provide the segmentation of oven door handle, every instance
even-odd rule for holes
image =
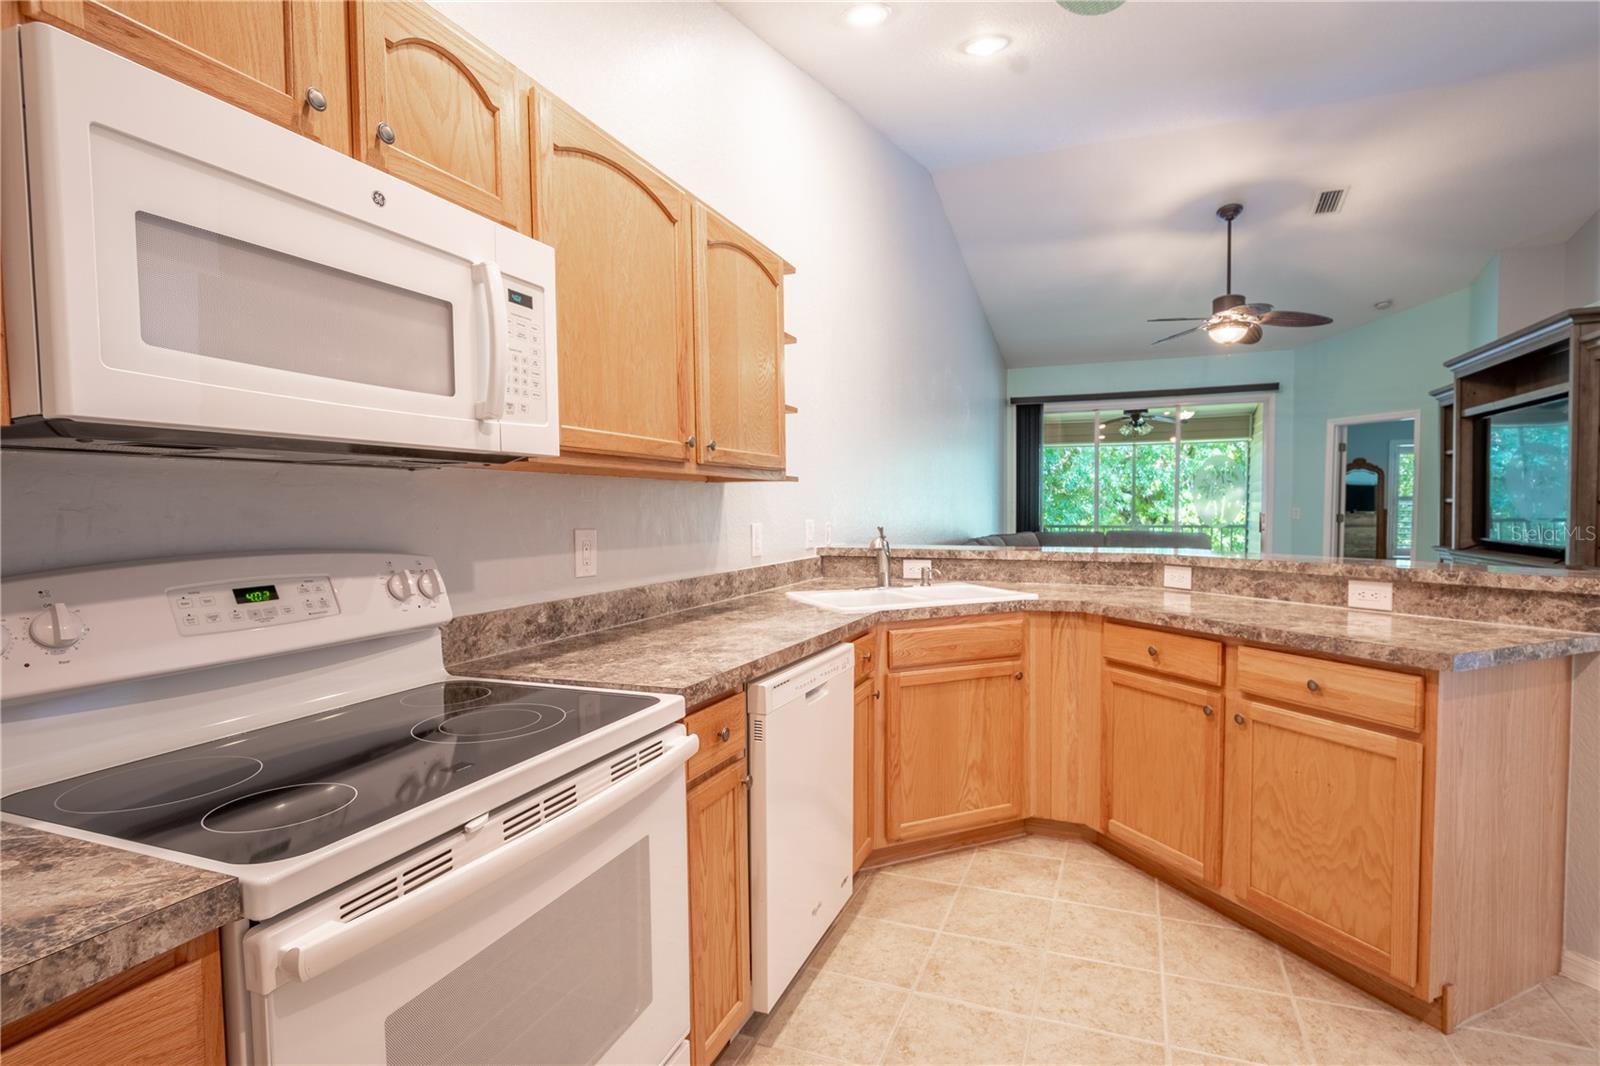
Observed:
[[[499,265],[491,260],[476,262],[473,266],[474,282],[483,282],[488,302],[489,321],[488,356],[485,397],[476,404],[475,416],[481,421],[494,421],[503,417],[505,406],[505,387],[506,348],[509,342],[507,313],[505,308],[506,288]]]
[[[278,947],[265,971],[251,975],[267,986],[254,990],[263,995],[290,981],[307,982],[459,904],[475,892],[567,842],[623,808],[671,776],[682,774],[682,767],[699,747],[698,737],[692,734],[668,741],[660,757],[588,801],[452,873],[404,895],[397,901],[350,922],[330,921],[309,930],[301,936]]]

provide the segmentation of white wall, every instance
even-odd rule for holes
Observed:
[[[1593,215],[1565,242],[1504,251],[1499,254],[1498,335],[1505,335],[1567,309],[1600,303],[1600,211]]]
[[[408,473],[100,456],[6,454],[0,461],[4,572],[181,553],[273,548],[391,547],[439,556],[458,609],[471,611],[752,564],[749,524],[764,523],[764,563],[804,555],[803,519],[834,523],[834,541],[862,543],[879,522],[902,543],[929,542],[990,532],[999,527],[1003,373],[995,345],[929,175],[831,95],[713,4],[482,4],[440,4],[449,16],[796,265],[786,289],[787,327],[801,342],[788,348],[788,397],[801,411],[789,419],[789,468],[799,483],[725,486],[463,470]],[[599,529],[600,576],[579,582],[572,579],[572,528]]]

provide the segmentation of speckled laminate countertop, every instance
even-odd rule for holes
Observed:
[[[790,600],[783,589],[767,591],[588,634],[452,664],[451,669],[461,675],[645,690],[680,694],[691,707],[738,688],[753,679],[863,632],[878,622],[1021,611],[1077,612],[1361,660],[1441,671],[1471,670],[1508,663],[1600,651],[1600,634],[1367,611],[1217,594],[1175,592],[1152,588],[988,582],[993,586],[1038,593],[1038,600],[845,614],[825,611]],[[817,580],[791,588],[849,587],[833,580]]]
[[[7,822],[0,822],[0,1019],[6,1024],[159,955],[242,916],[242,898],[235,878],[128,851]]]

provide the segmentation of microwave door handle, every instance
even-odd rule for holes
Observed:
[[[475,405],[475,418],[485,422],[498,420],[504,416],[505,400],[505,388],[506,348],[509,341],[503,277],[498,264],[492,261],[480,261],[473,265],[474,282],[484,284],[488,303],[490,330],[485,388],[485,397]]]
[[[310,929],[291,941],[263,949],[257,958],[247,960],[247,984],[261,996],[290,981],[306,982],[464,902],[471,894],[527,865],[599,823],[668,778],[683,779],[682,767],[699,747],[699,738],[692,734],[668,741],[659,757],[598,795],[462,868],[351,922],[330,921]]]

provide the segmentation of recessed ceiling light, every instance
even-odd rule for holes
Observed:
[[[887,4],[877,3],[855,4],[846,11],[845,20],[849,25],[859,28],[872,28],[882,24],[892,15],[892,10]]]
[[[1388,298],[1377,301],[1373,305],[1373,307],[1378,310],[1386,310],[1393,306],[1393,300]]]
[[[992,56],[1004,50],[1011,43],[1008,37],[1000,35],[985,35],[971,39],[962,46],[962,51],[969,56],[982,57]]]

